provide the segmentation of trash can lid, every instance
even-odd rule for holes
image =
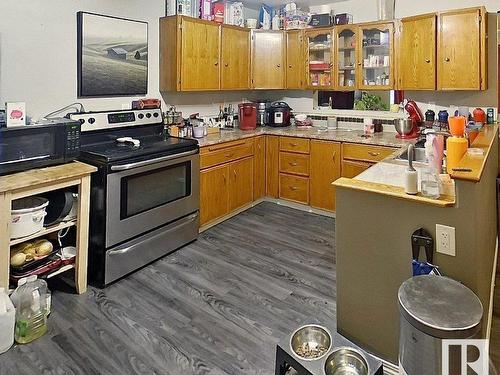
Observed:
[[[423,275],[407,279],[400,287],[398,293],[398,299],[401,313],[410,324],[424,332],[438,338],[468,338],[478,332],[483,313],[483,308],[480,300],[469,288],[454,280],[446,277],[433,275]]]

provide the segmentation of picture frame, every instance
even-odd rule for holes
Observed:
[[[148,39],[148,26],[147,22],[94,13],[79,11],[77,15],[77,94],[78,98],[118,97],[127,96],[142,96],[147,95],[148,89],[149,68]]]

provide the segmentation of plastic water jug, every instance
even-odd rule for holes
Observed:
[[[46,294],[41,284],[37,282],[37,276],[29,276],[25,284],[17,288],[17,300],[15,326],[15,341],[21,344],[28,343],[44,335],[47,330],[47,299]]]
[[[4,353],[13,345],[14,341],[15,310],[14,306],[9,297],[5,291],[4,288],[0,288],[0,353]]]

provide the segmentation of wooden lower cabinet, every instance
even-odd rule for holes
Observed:
[[[225,215],[229,212],[229,204],[228,200],[229,188],[229,164],[224,164],[222,165],[206,169],[200,172],[200,225],[203,225]]]
[[[266,136],[260,136],[255,138],[254,145],[254,199],[256,200],[262,198],[266,195]]]
[[[279,184],[280,198],[281,198],[304,204],[308,204],[309,200],[309,178],[286,174],[281,173],[279,177]]]
[[[311,140],[310,147],[310,197],[309,204],[313,207],[335,212],[335,189],[332,185],[332,182],[341,177],[341,143],[331,141]]]
[[[279,143],[280,136],[267,136],[266,145],[266,195],[272,198],[279,198],[279,148],[280,150]]]
[[[375,163],[371,163],[362,161],[347,160],[343,160],[342,163],[342,177],[351,178],[355,177],[372,166]]]
[[[229,163],[229,210],[230,212],[242,207],[253,202],[253,187],[254,189],[253,166],[254,161],[252,156],[244,159]]]

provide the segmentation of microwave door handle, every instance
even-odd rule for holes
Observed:
[[[13,164],[21,162],[39,160],[46,159],[50,158],[50,155],[41,155],[43,156],[38,156],[27,158],[13,160],[0,162],[0,166],[1,165]]]
[[[191,155],[198,153],[198,149],[186,152],[157,158],[128,164],[110,166],[112,171],[123,171],[144,166],[156,163],[172,160]]]

